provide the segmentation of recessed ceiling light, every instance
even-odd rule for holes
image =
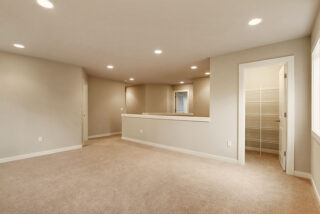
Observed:
[[[260,18],[255,18],[251,20],[250,20],[248,24],[248,25],[253,26],[260,24],[262,21],[262,19]]]
[[[193,70],[195,70],[199,67],[195,66],[192,66],[190,68]]]
[[[205,72],[205,75],[210,75],[210,72]]]
[[[114,69],[114,66],[112,65],[107,65],[106,67],[109,69]]]
[[[155,52],[154,53],[158,55],[162,54],[162,50],[158,49],[157,49],[153,51]]]
[[[134,81],[135,79],[131,77],[132,78],[129,78],[130,81]]]
[[[22,49],[26,47],[24,45],[15,43],[16,44],[13,44],[14,47]]]
[[[45,8],[50,9],[54,8],[54,6],[52,2],[48,0],[37,0],[37,3],[41,6]]]
[[[180,81],[180,84],[184,84],[184,81]]]

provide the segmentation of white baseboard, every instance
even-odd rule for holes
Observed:
[[[67,151],[79,149],[83,148],[82,147],[82,145],[76,145],[74,146],[64,147],[56,149],[49,150],[38,152],[26,154],[14,156],[9,157],[0,159],[0,163],[10,162],[12,161],[24,159],[35,157],[42,156],[55,153]]]
[[[316,197],[320,205],[320,195],[316,185],[314,181],[313,177],[311,177],[311,181],[314,191]]]
[[[312,177],[310,173],[299,171],[297,171],[295,170],[293,175],[297,177],[299,177],[309,179],[311,180],[311,176]]]
[[[262,148],[261,151],[265,153],[278,154],[279,154],[279,151],[278,150],[268,149]],[[255,147],[245,147],[246,150],[253,151],[260,151],[260,149]]]
[[[97,138],[101,137],[105,137],[115,135],[121,134],[123,132],[115,132],[111,133],[107,133],[96,135],[92,135],[87,138],[89,139]]]
[[[151,142],[142,140],[125,137],[120,138],[123,140],[124,140],[142,144],[155,147],[178,152],[186,154],[194,155],[200,157],[208,158],[221,161],[232,163],[239,163],[237,159],[234,159],[226,157],[218,156],[206,153],[199,152],[191,150],[169,146],[161,144]]]
[[[310,179],[314,192],[314,193],[319,204],[320,204],[320,195],[316,185],[312,176],[311,173],[308,173],[300,171],[294,171],[294,176],[301,177],[301,178]]]

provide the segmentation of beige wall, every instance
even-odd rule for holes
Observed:
[[[315,184],[318,190],[319,193],[320,191],[320,142],[318,141],[314,138],[312,138],[311,145],[311,173]],[[312,34],[311,45],[311,50],[312,52],[317,42],[320,37],[320,13],[319,13],[317,18],[315,24]]]
[[[88,81],[88,85],[89,103],[88,107],[89,111],[89,136],[101,135],[113,133],[117,132],[121,132],[121,115],[124,111],[125,105],[125,91],[124,84],[120,82],[108,80],[100,78],[89,76]],[[120,109],[123,108],[123,110]]]
[[[198,78],[193,80],[193,111],[194,115],[202,117],[209,117],[210,101],[210,79],[209,77],[206,77],[202,78]]]
[[[127,113],[131,114],[154,113],[167,113],[171,111],[172,105],[171,99],[172,95],[172,89],[170,85],[160,84],[148,84],[144,85],[140,85],[132,86],[126,88],[126,101]]]
[[[82,110],[82,96],[83,70],[79,67],[54,62],[36,58],[0,52],[0,124],[0,158],[37,152],[82,144],[82,122],[81,118]],[[38,142],[38,136],[43,136],[44,142],[42,143]]]
[[[245,72],[245,89],[247,90],[254,89],[258,89],[261,87],[262,89],[269,88],[279,88],[279,72],[281,68],[282,67],[278,65],[276,66],[271,66],[256,68],[247,69]]]
[[[136,86],[127,87],[126,90],[126,113],[131,114],[143,114],[141,113],[145,112],[145,85],[138,85]]]
[[[171,86],[169,85],[152,84],[149,84],[145,85],[145,112],[150,113],[163,113],[170,112],[171,103],[169,98],[168,100],[168,95],[170,94],[171,90]]]
[[[214,57],[210,58],[210,70],[211,74],[210,83],[210,111],[211,123],[180,121],[170,121],[166,126],[166,121],[139,119],[141,118],[129,118],[123,119],[123,136],[137,139],[150,141],[162,144],[169,144],[176,147],[182,148],[186,148],[204,153],[236,159],[237,158],[238,124],[238,80],[239,64],[291,55],[295,55],[295,84],[296,110],[295,117],[296,121],[295,152],[295,170],[310,172],[310,134],[311,130],[310,125],[310,37],[303,38],[279,43]],[[138,133],[139,126],[148,127],[154,127],[154,129],[150,129],[142,134]],[[231,148],[226,147],[229,139],[232,143]],[[153,131],[157,129],[157,134]],[[135,123],[136,127],[132,128]]]

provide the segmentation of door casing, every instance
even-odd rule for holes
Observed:
[[[288,85],[287,96],[287,134],[286,132],[287,138],[286,167],[286,173],[293,175],[294,173],[294,151],[295,129],[295,98],[294,71],[294,56],[286,56],[288,57],[283,57],[265,60],[242,64],[239,65],[239,82],[238,115],[238,162],[241,164],[245,164],[245,77],[245,73],[246,69],[250,68],[266,66],[275,65],[282,65],[287,63],[288,67],[287,80]]]

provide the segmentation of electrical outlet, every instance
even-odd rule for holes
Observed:
[[[120,111],[123,111],[125,109],[122,107],[121,106]]]
[[[41,136],[38,137],[38,142],[41,143],[43,143],[43,137]]]
[[[232,144],[232,142],[233,141],[229,140],[227,142],[227,147],[230,148],[231,148]]]
[[[143,129],[141,129],[139,130],[140,134],[143,134]]]

